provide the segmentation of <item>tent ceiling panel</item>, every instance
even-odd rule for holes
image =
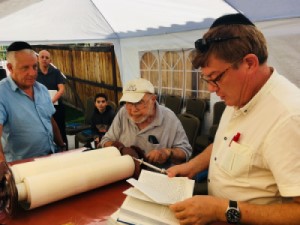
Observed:
[[[242,13],[248,17],[248,18],[254,22],[270,20],[279,19],[291,18],[296,17],[300,17],[300,7],[299,0],[263,0],[225,0],[226,2],[238,11]]]
[[[154,35],[178,32],[205,28],[209,27],[216,18],[222,15],[238,12],[222,0],[210,0],[212,1],[194,0],[153,0],[149,1],[133,0],[128,1],[108,0],[93,0],[94,3],[120,38]]]

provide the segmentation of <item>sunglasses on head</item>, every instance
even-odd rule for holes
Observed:
[[[207,52],[210,46],[214,43],[221,42],[234,39],[240,39],[239,35],[234,37],[228,37],[222,38],[218,37],[216,38],[212,38],[204,39],[206,38],[198,39],[195,43],[195,48],[201,52],[203,53]]]

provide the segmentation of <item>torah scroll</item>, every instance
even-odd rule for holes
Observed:
[[[135,167],[132,157],[128,155],[121,156],[119,150],[113,147],[106,148],[89,151],[76,151],[73,153],[54,155],[35,160],[35,161],[12,165],[11,170],[14,177],[18,192],[18,202],[26,209],[32,209],[59,200],[84,192],[127,178],[133,175]]]

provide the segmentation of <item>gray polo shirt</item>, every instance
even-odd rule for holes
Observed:
[[[156,102],[156,114],[155,118],[151,124],[145,128],[141,130],[137,127],[135,123],[130,120],[127,111],[125,107],[121,108],[118,113],[115,117],[113,122],[110,128],[101,141],[102,147],[106,141],[119,141],[127,147],[134,145],[139,147],[147,153],[153,149],[170,148],[179,148],[186,153],[186,161],[188,161],[190,157],[192,152],[192,148],[189,142],[185,132],[181,123],[175,114],[169,109],[161,105]],[[153,135],[157,140],[159,144],[154,144],[149,142],[149,136]]]

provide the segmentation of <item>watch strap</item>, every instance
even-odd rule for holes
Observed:
[[[237,201],[235,201],[229,200],[229,204],[225,214],[226,215],[227,223],[232,224],[237,224],[239,223],[241,218],[241,214],[239,209],[238,206]]]
[[[237,201],[235,201],[229,200],[229,207],[237,208]]]

